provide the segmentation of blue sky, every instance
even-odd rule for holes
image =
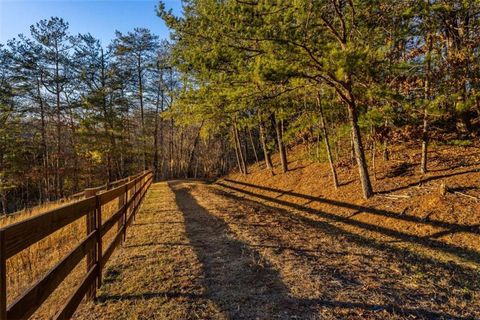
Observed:
[[[29,34],[29,27],[37,21],[55,16],[64,18],[70,25],[71,34],[90,33],[101,40],[104,47],[114,38],[115,30],[126,32],[136,27],[144,27],[163,38],[169,38],[169,32],[161,19],[156,16],[155,7],[159,1],[153,0],[0,0],[0,43],[5,43],[9,39],[15,37],[20,33]],[[175,14],[181,14],[181,0],[164,0],[166,7],[173,10]]]

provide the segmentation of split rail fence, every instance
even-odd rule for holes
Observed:
[[[86,256],[87,273],[62,307],[56,314],[55,319],[67,319],[71,317],[84,297],[91,299],[95,298],[96,290],[102,283],[102,270],[115,249],[125,238],[127,228],[134,218],[152,181],[152,171],[146,171],[142,173],[101,187],[87,189],[80,195],[85,198],[0,229],[0,319],[26,319],[34,313]],[[6,261],[10,258],[55,232],[83,217],[86,219],[86,237],[72,250],[34,284],[11,303],[7,307],[7,274]],[[103,222],[102,218],[102,206],[113,202],[118,200],[118,209]],[[117,224],[117,232],[104,250],[102,241],[106,233],[112,229]]]

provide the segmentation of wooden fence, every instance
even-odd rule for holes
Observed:
[[[112,185],[84,190],[83,199],[0,229],[0,319],[26,319],[32,315],[85,257],[87,262],[87,272],[70,297],[56,315],[54,319],[67,319],[71,317],[84,297],[91,299],[95,298],[96,289],[102,285],[102,270],[115,249],[125,238],[127,228],[133,220],[152,181],[152,171],[146,171],[140,174],[118,181]],[[27,290],[7,306],[6,261],[13,256],[64,227],[83,217],[86,217],[86,237],[51,269]],[[118,209],[106,220],[102,221],[102,206],[118,200]],[[117,225],[117,232],[104,251],[102,240],[106,233]]]

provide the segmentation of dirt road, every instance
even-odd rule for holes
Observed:
[[[471,319],[480,318],[479,270],[440,261],[423,255],[418,255],[394,245],[394,240],[354,231],[341,220],[330,220],[297,206],[289,207],[274,197],[259,196],[227,182],[211,185],[200,182],[183,181],[153,184],[123,246],[115,255],[107,267],[104,287],[100,288],[97,303],[83,304],[75,316],[79,319]]]

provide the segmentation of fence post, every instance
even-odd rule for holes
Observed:
[[[137,219],[136,218],[137,212],[138,212],[141,199],[142,189],[142,182],[143,178],[142,176],[139,180],[139,188],[136,188],[140,190],[138,196],[136,210],[134,212],[133,216],[133,220]]]
[[[136,177],[135,181],[134,186],[133,201],[132,214],[135,214],[136,212],[137,198],[137,188],[138,182]]]
[[[103,254],[102,237],[101,233],[102,221],[102,209],[101,205],[99,201],[99,197],[96,197],[96,207],[97,211],[96,216],[96,220],[97,242],[97,249],[96,262],[98,265],[97,286],[99,289],[102,283],[102,270],[103,262],[102,258]]]
[[[86,231],[87,235],[93,232],[96,228],[96,218],[98,207],[98,199],[96,199],[95,209],[92,211],[87,213],[86,218]],[[97,250],[96,246],[87,253],[86,262],[87,274],[91,269],[96,263],[97,257]],[[91,300],[95,299],[96,291],[96,287],[94,282],[89,288],[86,295],[86,300]],[[85,198],[89,198],[95,196],[97,191],[94,187],[90,189],[85,189]]]
[[[126,197],[125,194],[123,194],[119,196],[118,200],[118,204],[117,208],[118,210],[122,208],[125,205],[126,201],[125,202]],[[117,225],[117,233],[120,232],[120,231],[122,227],[122,220],[124,220],[125,214],[126,213],[123,213],[121,219],[118,220]]]
[[[5,235],[4,230],[0,230],[0,319],[6,319],[7,313],[7,295],[6,274],[6,266],[5,243]]]
[[[128,212],[132,212],[133,202],[134,201],[130,199],[133,197],[133,191],[132,189],[128,189],[128,186],[127,186],[126,201],[127,204],[130,200],[132,201],[129,205],[127,209],[127,215],[128,217]],[[130,176],[129,178],[128,176],[128,180],[127,184],[128,184],[135,179],[134,178]]]
[[[123,228],[124,226],[123,235],[123,242],[127,241],[126,240],[127,218],[128,220],[129,215],[129,213],[128,215],[130,204],[129,206],[125,208],[123,215]],[[128,194],[129,192],[128,187],[128,183],[131,179],[131,177],[128,177],[128,181],[125,186],[125,193],[123,197],[122,198],[122,202],[123,200],[125,204],[128,203],[129,199]]]

